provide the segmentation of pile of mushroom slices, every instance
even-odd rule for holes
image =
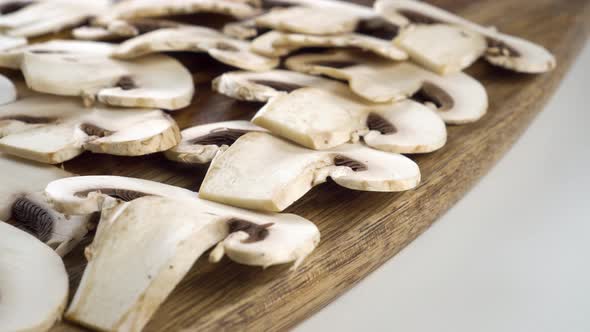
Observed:
[[[46,331],[61,317],[100,331],[140,331],[201,255],[210,249],[209,260],[217,263],[225,256],[240,264],[263,267],[291,263],[295,269],[319,245],[319,228],[302,217],[281,213],[314,187],[331,179],[342,187],[359,191],[396,192],[414,189],[422,181],[419,166],[405,155],[430,153],[442,149],[447,141],[447,125],[471,124],[486,115],[488,104],[487,92],[479,82],[462,71],[481,58],[499,67],[523,73],[542,73],[555,68],[555,57],[538,45],[468,21],[423,2],[411,0],[378,0],[372,8],[334,0],[103,0],[85,4],[63,0],[0,0],[0,67],[20,71],[23,78],[12,81],[0,75],[0,221],[1,271],[0,290],[0,331]],[[206,53],[214,59],[239,70],[225,73],[211,82],[214,91],[238,100],[265,103],[250,121],[233,121],[199,125],[182,131],[169,113],[189,106],[195,92],[192,74],[167,52]],[[171,161],[192,165],[211,164],[199,192],[141,179],[111,176],[78,176],[48,164],[61,164],[86,152],[130,157],[162,153]],[[89,262],[69,307],[67,275],[61,258],[91,236],[93,240],[84,253]],[[175,20],[174,14],[223,14],[235,19],[220,31]],[[26,39],[70,28],[75,39],[31,43]],[[310,53],[315,47],[329,50]]]

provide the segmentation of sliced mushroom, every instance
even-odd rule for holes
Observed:
[[[122,19],[145,18],[180,15],[202,13],[209,13],[229,15],[238,18],[246,18],[258,14],[259,10],[251,5],[251,1],[239,0],[169,0],[165,1],[153,0],[129,0],[122,1],[112,7],[108,13],[97,18],[96,21],[101,24],[107,24],[115,20]]]
[[[201,198],[250,209],[277,212],[285,209],[305,194],[313,187],[326,181],[329,177],[342,186],[354,190],[391,192],[408,190],[417,186],[420,180],[419,168],[413,161],[401,155],[374,150],[359,144],[346,145],[327,151],[314,151],[303,148],[266,133],[248,133],[240,138],[227,150],[214,159],[204,180],[199,194]]]
[[[10,103],[16,100],[17,96],[17,92],[15,87],[13,83],[8,79],[2,75],[0,75],[0,105]]]
[[[66,313],[66,318],[86,326],[103,331],[141,331],[161,304],[188,272],[196,261],[204,252],[218,243],[213,260],[218,260],[224,253],[240,262],[263,266],[292,261],[308,254],[316,247],[320,233],[312,223],[302,218],[291,215],[266,215],[229,208],[198,200],[177,200],[160,197],[144,197],[103,211],[96,239],[86,252],[89,262],[73,300]]]
[[[431,70],[442,75],[457,73],[470,66],[485,53],[487,46],[486,39],[479,34],[467,29],[456,26],[444,24],[434,24],[432,25],[413,25],[401,30],[394,43],[407,52],[414,61]]]
[[[434,108],[445,122],[451,124],[460,124],[473,122],[479,119],[486,113],[488,105],[488,98],[484,87],[478,81],[463,73],[458,73],[441,76],[421,68],[408,62],[394,62],[376,59],[358,52],[346,51],[341,51],[330,53],[293,56],[286,61],[286,66],[292,70],[317,75],[324,75],[340,80],[348,81],[351,89],[358,95],[370,101],[382,103],[402,100],[407,98],[411,98]]]
[[[110,40],[133,37],[160,29],[176,28],[182,26],[182,24],[172,21],[160,19],[138,18],[140,19],[115,20],[106,24],[101,24],[92,21],[93,25],[85,26],[75,29],[71,32],[74,38],[84,40],[92,40],[97,41]]]
[[[108,208],[115,211],[120,202],[131,202],[149,196],[155,196],[187,202],[210,218],[222,219],[223,227],[226,231],[223,249],[219,248],[211,254],[211,259],[217,262],[225,251],[231,259],[242,264],[260,266],[268,266],[293,262],[300,263],[315,247],[319,240],[319,231],[312,223],[298,216],[287,214],[262,214],[223,205],[199,199],[197,193],[178,187],[141,179],[112,176],[86,176],[61,179],[53,182],[48,185],[45,192],[56,209],[64,213],[77,214],[89,214],[103,210],[103,220],[110,220],[104,214],[104,210]],[[266,227],[269,235],[258,242],[264,246],[257,246],[256,242],[246,241],[252,246],[240,246],[241,239],[231,239],[231,234],[243,231],[250,234],[252,230],[244,226],[244,221],[252,224],[263,225],[274,224],[272,228]],[[97,238],[113,222],[99,224]],[[302,232],[305,236],[288,238],[291,232],[295,234]],[[227,221],[242,221],[233,226]],[[282,243],[281,251],[275,248]]]
[[[2,316],[0,323],[0,330],[17,332],[34,331],[44,332],[49,330],[56,322],[60,320],[66,304],[68,295],[68,276],[64,265],[60,257],[44,244],[29,234],[6,223],[0,221],[0,276],[0,312]]]
[[[67,40],[49,40],[51,41],[21,46],[1,51],[0,54],[0,67],[15,69],[20,69],[25,52],[49,54],[50,53],[61,54],[71,53],[80,54],[91,54],[109,56],[113,49],[112,44],[102,43],[91,43],[83,41]]]
[[[181,132],[182,140],[179,145],[165,152],[166,157],[171,160],[188,164],[205,164],[211,162],[216,155],[221,151],[223,151],[233,144],[238,138],[249,132],[256,131],[264,131],[266,130],[247,121],[230,121],[226,122],[214,123],[194,127],[186,129]]]
[[[205,27],[200,27],[192,26],[164,29],[160,29],[137,37],[129,40],[123,43],[114,50],[113,56],[118,58],[125,59],[134,58],[157,52],[178,51],[205,52],[217,60],[228,65],[247,70],[258,71],[268,70],[278,66],[279,62],[278,58],[270,58],[254,53],[250,49],[250,43],[228,37],[221,33]]]
[[[441,9],[420,1],[410,0],[380,0],[375,3],[375,10],[381,15],[393,23],[403,27],[424,24],[444,24],[457,27],[470,34],[479,34],[486,40],[487,50],[484,56],[489,63],[508,69],[525,73],[540,73],[552,70],[556,65],[556,61],[553,55],[543,47],[523,39],[500,33],[496,29],[484,27]],[[424,35],[432,36],[432,28],[423,28]],[[435,44],[437,48],[446,46],[439,42]],[[438,39],[443,40],[448,44],[448,39]]]
[[[56,164],[69,160],[79,155],[85,150],[99,153],[128,156],[139,156],[164,151],[178,144],[180,136],[178,127],[172,118],[161,110],[139,109],[124,110],[98,106],[87,110],[79,101],[69,98],[44,95],[34,95],[22,99],[14,103],[0,107],[0,151],[28,159],[45,163]]]
[[[90,17],[96,15],[100,15],[106,12],[110,5],[110,0],[94,0],[89,2],[83,1],[53,0],[49,1],[36,1],[13,12],[6,14],[0,16],[0,29],[4,34],[17,37],[33,37],[56,32],[83,23]]]
[[[35,91],[64,96],[82,96],[87,104],[91,104],[96,100],[108,105],[128,107],[157,108],[169,110],[175,110],[183,108],[190,104],[194,91],[194,86],[191,74],[181,63],[170,57],[163,55],[153,55],[130,61],[116,60],[101,54],[64,53],[24,52],[21,69],[29,87]],[[96,44],[96,42],[85,42],[89,44]]]
[[[27,44],[27,39],[25,38],[19,37],[15,37],[0,35],[0,52],[4,52],[4,51],[23,46]]]
[[[272,71],[263,73],[234,72],[225,74],[214,81],[214,89],[231,97],[246,100],[268,101],[266,105],[257,113],[252,122],[275,134],[312,149],[329,149],[345,143],[358,141],[359,137],[363,137],[369,146],[385,151],[400,153],[427,153],[440,149],[446,142],[446,131],[445,124],[435,112],[427,107],[411,100],[395,103],[373,104],[351,95],[347,86],[339,82],[317,77],[286,71]]]
[[[284,56],[302,48],[311,47],[348,48],[353,48],[371,52],[385,58],[393,60],[407,60],[408,54],[393,44],[391,41],[357,33],[353,33],[325,36],[284,33],[277,31],[270,31],[258,37],[252,41],[252,50],[263,55],[270,56]]]

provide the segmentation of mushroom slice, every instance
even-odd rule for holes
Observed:
[[[178,144],[180,136],[178,127],[172,118],[161,110],[137,109],[122,110],[99,106],[87,110],[78,101],[67,98],[43,95],[37,95],[24,98],[14,103],[0,107],[0,151],[28,159],[45,163],[56,164],[72,159],[86,150],[98,153],[127,156],[139,156],[164,151]]]
[[[98,43],[82,41],[68,40],[50,40],[52,41],[27,45],[6,50],[0,52],[0,67],[15,69],[20,69],[25,52],[48,54],[49,53],[64,54],[68,53],[83,54],[92,54],[108,56],[112,52],[113,48],[112,44],[102,43]]]
[[[159,19],[140,18],[138,19],[115,20],[106,24],[99,24],[96,22],[92,22],[93,25],[81,27],[73,30],[72,33],[75,39],[100,41],[101,40],[110,40],[122,38],[128,38],[160,29],[181,27],[183,25],[174,21]]]
[[[366,137],[365,142],[381,150],[399,153],[427,153],[441,148],[446,142],[446,129],[444,123],[436,113],[427,107],[411,100],[398,103],[373,104],[351,95],[347,86],[339,82],[293,72],[276,70],[263,73],[254,73],[238,72],[225,74],[214,81],[214,89],[236,99],[268,102],[256,115],[252,121],[257,125],[266,129],[275,134],[312,149],[329,149],[345,143],[358,141],[359,137]]]
[[[442,75],[460,72],[464,69],[470,66],[485,53],[487,46],[487,42],[483,36],[470,30],[461,27],[444,24],[434,24],[432,25],[413,25],[403,29],[394,41],[394,43],[407,52],[414,61],[431,70]]]
[[[123,43],[114,50],[113,56],[117,58],[126,59],[134,58],[155,52],[180,51],[205,52],[217,60],[228,65],[247,70],[258,71],[269,70],[279,65],[279,61],[277,58],[270,58],[254,53],[250,49],[250,43],[245,41],[230,38],[219,32],[209,28],[201,27],[177,27],[179,28],[162,29],[147,33],[129,40]]]
[[[275,70],[271,71],[258,73],[239,71],[226,73],[215,79],[212,84],[215,91],[235,99],[245,101],[266,102],[273,97],[299,89],[306,87],[322,87],[325,85],[333,85],[331,81],[320,77],[316,77],[285,70]]]
[[[4,76],[0,74],[0,105],[10,103],[15,101],[17,97],[17,93],[16,88],[12,82]]]
[[[23,46],[27,44],[27,39],[25,38],[19,37],[15,37],[0,35],[0,52],[2,52],[11,49]]]
[[[190,104],[194,91],[194,86],[191,74],[181,63],[170,57],[163,55],[153,55],[130,61],[115,60],[101,54],[25,52],[21,66],[22,71],[28,86],[35,91],[64,96],[82,96],[88,106],[97,100],[108,105],[128,107],[157,108],[169,110],[175,110],[183,108]]]
[[[49,182],[73,175],[55,167],[39,165],[16,159],[0,154],[0,167],[2,171],[0,178],[2,185],[0,189],[0,220],[7,220],[19,228],[28,232],[54,249],[60,256],[64,256],[77,246],[86,235],[91,227],[90,216],[66,216],[55,211],[48,203],[42,192]]]
[[[409,190],[417,186],[420,180],[419,168],[413,161],[401,155],[374,150],[359,144],[346,145],[327,151],[308,150],[266,133],[248,133],[240,138],[226,151],[214,159],[204,180],[199,194],[201,198],[244,208],[276,212],[284,210],[310,190],[313,186],[323,183],[329,177],[344,187],[356,190],[389,192]]]
[[[393,62],[373,58],[358,52],[340,51],[326,54],[312,54],[293,56],[286,61],[286,65],[289,69],[310,74],[327,76],[335,79],[348,81],[350,88],[358,95],[371,102],[383,103],[412,98],[436,109],[445,122],[451,124],[460,124],[473,122],[479,119],[486,113],[488,105],[488,98],[484,87],[478,81],[463,73],[458,73],[440,76],[408,62]]]
[[[112,7],[107,14],[100,16],[96,19],[97,23],[106,24],[118,19],[147,18],[180,15],[202,13],[222,14],[232,16],[236,18],[243,18],[250,17],[259,13],[259,10],[251,5],[250,1],[232,0],[169,0],[165,1],[153,0],[129,0],[122,1]]]
[[[266,130],[247,121],[228,121],[197,126],[181,131],[182,140],[179,145],[165,152],[165,156],[169,159],[175,161],[188,164],[205,164],[211,162],[216,155],[221,151],[223,151],[233,144],[238,138],[249,132],[256,131],[264,131]]]
[[[29,234],[6,223],[0,221],[0,274],[0,280],[0,313],[2,317],[0,321],[0,330],[21,332],[30,331],[47,331],[60,319],[66,305],[68,294],[68,276],[64,265],[60,257],[44,244]]]
[[[466,31],[479,34],[486,40],[487,50],[484,55],[487,61],[497,66],[523,73],[540,73],[552,70],[556,65],[556,61],[553,55],[541,46],[520,38],[500,33],[496,29],[484,27],[439,8],[433,6],[421,1],[409,0],[380,0],[375,3],[375,10],[381,15],[393,23],[403,27],[415,24],[445,24],[459,27]],[[431,34],[433,29],[424,29],[423,34]],[[444,47],[438,43],[436,47]]]
[[[270,31],[258,37],[252,41],[252,49],[256,52],[268,56],[284,56],[302,48],[311,47],[342,48],[353,48],[371,52],[385,58],[393,60],[407,60],[408,54],[396,46],[391,41],[356,33],[351,33],[327,36],[322,36],[285,33],[277,31]]]
[[[37,1],[14,12],[0,16],[0,28],[6,34],[10,36],[21,37],[33,37],[60,31],[66,28],[80,24],[87,20],[90,16],[99,15],[108,10],[110,4],[110,0],[97,0],[89,2],[72,1],[64,0],[53,0],[49,1]]]
[[[196,261],[205,251],[219,243],[211,259],[217,261],[224,253],[242,263],[266,266],[300,259],[314,249],[319,240],[319,232],[311,222],[293,215],[265,215],[226,207],[196,199],[182,200],[159,197],[144,197],[103,211],[96,239],[86,252],[89,262],[73,300],[66,313],[66,318],[88,327],[104,331],[141,331],[161,304],[188,272]]]

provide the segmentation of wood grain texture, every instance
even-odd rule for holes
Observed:
[[[201,259],[156,314],[145,331],[285,331],[322,308],[392,257],[423,232],[441,215],[461,198],[499,159],[519,137],[555,90],[590,32],[590,0],[547,0],[525,1],[501,0],[431,0],[430,2],[484,24],[498,26],[502,31],[523,37],[544,45],[558,57],[558,68],[552,73],[536,76],[516,74],[480,62],[468,71],[486,85],[491,101],[489,113],[483,120],[475,124],[450,128],[448,145],[437,153],[413,158],[422,166],[423,182],[417,190],[400,194],[352,192],[331,184],[319,186],[288,210],[316,222],[322,233],[322,241],[319,247],[296,273],[290,273],[287,267],[274,267],[265,271],[236,264],[226,260],[216,266]],[[124,158],[87,154],[64,165],[66,170],[84,175],[107,174],[139,177],[198,190],[206,168],[186,168],[167,161],[160,155],[138,158]],[[198,89],[193,107],[173,114],[182,127],[223,120],[250,118],[260,105],[237,102],[210,91],[208,80],[229,68],[218,65],[205,56],[182,54],[178,57],[194,71]],[[84,261],[80,250],[66,258],[71,277],[73,293],[82,272]],[[64,323],[53,328],[55,332],[84,331],[79,327]],[[368,5],[373,1],[357,1]]]

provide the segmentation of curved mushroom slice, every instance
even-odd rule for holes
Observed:
[[[425,153],[434,151],[444,146],[446,139],[446,129],[444,123],[436,113],[424,106],[411,100],[401,103],[372,104],[350,95],[348,87],[342,83],[318,77],[286,71],[275,70],[263,73],[234,72],[225,74],[214,81],[214,90],[237,99],[268,102],[256,115],[252,121],[275,134],[312,149],[328,149],[345,143],[358,141],[359,136],[371,137],[365,142],[385,151],[401,153]]]
[[[2,316],[0,323],[0,330],[21,332],[30,331],[47,331],[60,319],[66,305],[68,294],[68,276],[64,265],[60,257],[54,253],[51,249],[29,234],[10,225],[0,221],[0,273],[1,277],[0,282],[0,312]]]
[[[24,158],[45,163],[56,164],[72,159],[86,150],[98,153],[127,156],[139,156],[164,151],[178,144],[180,137],[178,126],[170,116],[159,110],[133,109],[125,110],[102,107],[86,109],[76,100],[60,97],[39,95],[21,99],[14,103],[0,107],[0,150],[4,152]]]
[[[0,67],[15,69],[19,69],[22,63],[22,60],[26,52],[37,53],[49,53],[64,54],[68,53],[83,54],[94,54],[98,55],[109,56],[113,49],[113,45],[105,43],[98,43],[82,41],[68,40],[52,40],[47,42],[25,45],[0,52]]]
[[[141,18],[137,19],[115,20],[106,24],[100,24],[96,22],[92,22],[92,25],[80,27],[72,31],[73,38],[83,40],[102,41],[133,37],[160,29],[174,28],[182,26],[182,24],[174,21],[159,19]]]
[[[251,5],[251,1],[231,0],[169,0],[165,1],[155,0],[129,0],[120,2],[111,8],[107,14],[98,17],[96,21],[101,24],[106,24],[118,19],[146,18],[167,16],[191,14],[202,13],[209,13],[229,15],[238,18],[245,18],[258,14],[259,10]]]
[[[266,130],[247,121],[228,121],[197,126],[181,131],[182,140],[179,145],[165,152],[165,156],[169,159],[175,161],[188,164],[205,164],[211,162],[216,155],[221,151],[223,151],[233,144],[238,138],[249,132],[256,131],[264,131]]]
[[[28,86],[35,91],[64,96],[82,96],[87,104],[91,104],[96,100],[108,105],[128,107],[157,108],[172,110],[184,108],[190,104],[194,91],[194,86],[190,72],[178,61],[165,55],[154,55],[143,57],[132,62],[111,59],[107,56],[95,54],[65,53],[43,53],[25,52],[21,67]]]
[[[212,84],[214,90],[220,93],[235,99],[245,101],[266,102],[273,97],[284,93],[288,93],[306,87],[320,87],[333,85],[332,81],[321,78],[285,70],[273,70],[266,72],[259,73],[247,72],[232,72],[226,73],[215,79]]]
[[[101,14],[106,12],[110,5],[110,0],[98,0],[87,2],[60,0],[53,0],[49,1],[37,1],[16,11],[4,15],[0,15],[0,29],[6,34],[10,36],[23,37],[33,37],[56,32],[82,23],[92,16]]]
[[[479,119],[486,113],[488,105],[488,98],[484,87],[478,81],[463,73],[458,73],[442,76],[430,72],[408,62],[393,63],[389,61],[376,59],[357,52],[340,51],[335,53],[299,55],[289,58],[286,62],[286,66],[292,70],[317,75],[324,75],[340,80],[348,81],[350,88],[358,95],[370,101],[382,103],[402,100],[408,98],[414,99],[436,109],[445,122],[451,124],[459,124],[473,122]]]
[[[270,58],[254,53],[250,49],[250,43],[248,42],[230,38],[215,30],[203,27],[178,27],[180,28],[162,29],[151,32],[126,41],[116,48],[113,53],[113,57],[124,59],[134,58],[155,52],[178,51],[206,52],[215,59],[228,65],[247,70],[258,71],[268,70],[278,66],[279,62],[278,58]]]
[[[218,260],[224,252],[242,263],[266,266],[300,259],[314,249],[319,239],[319,232],[312,223],[302,218],[291,215],[264,215],[226,207],[198,200],[177,200],[159,197],[144,197],[103,212],[97,237],[94,242],[86,251],[89,262],[80,285],[66,314],[66,318],[89,327],[105,331],[141,331],[161,304],[204,252],[218,243],[213,260]]]
[[[329,36],[321,36],[298,34],[284,33],[277,31],[272,31],[264,34],[253,40],[251,46],[254,51],[263,55],[270,56],[285,56],[297,50],[308,47],[352,48],[368,51],[388,59],[395,60],[407,60],[408,54],[396,46],[390,41],[366,35],[355,33],[342,34]]]
[[[347,145],[328,151],[314,151],[303,148],[266,133],[248,133],[240,138],[226,151],[214,159],[204,180],[199,194],[201,198],[250,209],[278,212],[285,209],[305,194],[314,186],[325,182],[328,177],[345,187],[356,190],[375,191],[402,191],[414,188],[420,182],[420,173],[417,165],[405,156],[373,150],[361,145]]]
[[[483,36],[487,43],[487,50],[484,55],[487,61],[495,65],[519,72],[528,73],[540,73],[552,70],[556,65],[556,61],[553,55],[543,47],[523,39],[501,33],[494,29],[481,26],[444,10],[420,1],[410,0],[380,0],[375,3],[374,9],[381,15],[393,23],[403,27],[413,24],[444,24],[453,25]],[[439,42],[436,47],[442,47]]]
[[[2,75],[0,75],[0,105],[10,103],[15,101],[17,97],[17,92],[15,87],[13,83],[8,79]]]

